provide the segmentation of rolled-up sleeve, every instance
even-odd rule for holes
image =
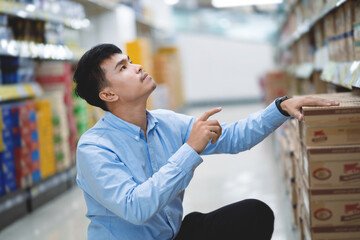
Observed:
[[[225,123],[221,124],[223,130],[221,136],[215,144],[209,143],[206,148],[202,154],[204,155],[208,154],[221,153],[229,153],[233,154],[250,149],[254,146],[260,142],[290,118],[280,113],[276,106],[275,101],[274,101],[265,109],[255,113],[251,114],[245,119],[240,120],[231,124],[227,124]]]

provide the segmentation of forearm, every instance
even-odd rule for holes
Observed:
[[[236,122],[231,124],[222,124],[223,132],[216,144],[209,144],[203,153],[203,154],[224,153],[230,153],[234,154],[251,148],[260,142],[276,129],[284,123],[288,118],[280,113],[277,108],[274,102],[265,109],[261,111],[254,113],[250,115],[245,119]]]

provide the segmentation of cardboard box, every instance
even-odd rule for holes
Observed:
[[[319,161],[328,161],[326,162],[335,161],[359,161],[360,159],[360,145],[348,145],[330,146],[314,147],[304,146],[303,144],[302,148],[303,154],[303,158],[307,160],[308,162]]]
[[[346,61],[350,62],[355,60],[355,49],[353,38],[353,24],[355,20],[354,3],[354,1],[346,1],[344,5],[345,11],[345,34],[346,48],[347,46],[346,53],[347,57]]]
[[[355,60],[360,60],[360,22],[357,22],[353,24],[353,30],[354,50]]]
[[[336,7],[335,16],[335,28],[336,32],[337,40],[335,40],[336,44],[336,46],[334,54],[335,54],[334,59],[337,61],[346,61],[347,57],[345,54],[346,47],[345,46],[346,42],[344,37],[345,29],[345,9],[344,5],[342,5],[337,8]]]
[[[338,187],[355,185],[360,186],[360,160],[352,161],[336,161],[328,162],[324,161],[310,162],[304,160],[304,176],[305,180],[310,187]]]
[[[320,93],[326,93],[327,91],[327,83],[321,79],[321,71],[314,71],[312,77],[313,78],[313,82],[315,93],[319,94]]]
[[[345,19],[345,32],[349,32],[352,31],[352,27],[355,20],[354,3],[354,1],[347,1],[344,3]]]
[[[314,35],[315,45],[317,49],[321,48],[324,44],[324,28],[323,21],[319,20],[314,26]]]
[[[318,146],[341,145],[345,145],[360,144],[360,125],[344,126],[322,127],[308,127],[304,126],[302,132],[302,140],[305,145],[310,146]]]
[[[307,94],[307,96],[310,96],[317,97],[329,100],[337,101],[341,103],[350,102],[360,102],[360,94],[355,92],[343,92],[339,93],[335,92],[330,93],[328,92],[329,93],[315,94]]]
[[[354,1],[353,5],[354,11],[354,22],[360,22],[360,2],[358,1]]]
[[[349,220],[354,216],[356,217],[359,214],[352,214],[357,211],[356,208],[358,201],[353,201],[356,203],[342,204],[340,202],[336,203],[335,201],[328,201],[328,203],[322,206],[321,205],[317,206],[320,207],[314,211],[318,212],[312,212],[316,215],[309,215],[305,208],[300,208],[301,228],[301,235],[302,239],[311,240],[325,240],[323,239],[332,240],[358,240],[360,235],[360,226],[358,222],[354,224],[336,225],[323,223],[322,225],[317,226],[313,226],[314,222],[311,221],[318,218],[326,220],[318,220],[328,222],[332,219]]]
[[[336,35],[335,20],[335,16],[334,12],[329,12],[324,18],[324,30],[325,40],[327,41],[328,45],[329,55],[330,59],[334,60],[334,56],[335,48],[333,39]]]
[[[325,107],[321,107],[303,106],[302,110],[304,118],[303,123],[306,127],[329,126],[336,125],[340,126],[341,125],[347,125],[360,126],[360,102],[344,102],[337,106]]]

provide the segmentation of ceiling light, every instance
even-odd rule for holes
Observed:
[[[169,5],[174,5],[178,3],[180,1],[178,0],[165,0],[165,3]]]
[[[259,5],[260,5],[279,4],[283,2],[283,0],[250,0],[252,1],[246,0],[212,0],[212,5],[217,8],[234,7],[242,6]]]

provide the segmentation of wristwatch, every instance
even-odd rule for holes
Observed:
[[[282,109],[280,104],[284,101],[288,99],[290,99],[286,96],[282,96],[284,97],[277,98],[275,101],[276,106],[281,113],[285,116],[289,116],[287,117],[291,116],[287,113],[289,112],[287,112]]]

